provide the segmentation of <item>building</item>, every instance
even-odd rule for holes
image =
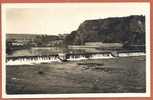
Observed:
[[[86,42],[85,45],[88,46],[94,46],[104,48],[122,48],[123,46],[123,44],[121,43],[110,43],[96,42]]]
[[[95,42],[86,42],[85,45],[69,45],[68,48],[72,50],[83,50],[87,52],[99,52],[103,50],[118,50],[122,49],[123,45],[124,44],[118,43],[109,43]]]

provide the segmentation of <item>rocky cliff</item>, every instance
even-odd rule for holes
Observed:
[[[139,15],[132,15],[134,16],[122,17],[115,17],[103,19],[87,20],[86,20],[82,23],[80,25],[78,29],[74,31],[69,35],[65,38],[65,43],[68,44],[83,44],[86,42],[101,42],[110,43],[117,42],[125,44],[137,44],[144,45],[145,43],[145,16]]]

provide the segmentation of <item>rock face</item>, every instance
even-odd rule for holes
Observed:
[[[86,42],[97,42],[112,43],[116,43],[116,42],[125,44],[136,45],[136,44],[143,45],[145,44],[145,16],[139,15],[132,15],[134,16],[122,17],[117,17],[102,19],[88,20],[84,21],[82,24],[81,23],[78,29],[72,32],[71,33],[71,34],[66,37],[65,40],[66,44],[75,44],[80,45],[78,44],[83,44]]]

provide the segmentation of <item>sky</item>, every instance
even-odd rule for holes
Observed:
[[[77,30],[80,24],[84,22],[86,20],[97,19],[101,19],[109,17],[120,17],[134,15],[145,15],[148,13],[149,9],[149,4],[147,3],[50,3],[48,4],[8,4],[2,5],[2,13],[4,17],[3,18],[2,22],[6,23],[5,25],[5,29],[6,33],[27,34],[50,34],[48,35],[66,34],[70,33],[74,30]]]

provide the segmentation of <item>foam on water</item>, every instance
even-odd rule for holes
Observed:
[[[143,52],[137,52],[133,53],[119,53],[119,57],[123,57],[134,56],[144,56],[146,54]]]
[[[11,60],[7,61],[6,65],[30,65],[44,63],[57,62],[61,61],[55,57],[39,57],[36,59],[32,58],[28,59],[19,59],[15,60],[9,59]]]
[[[11,59],[6,62],[6,65],[31,65],[35,64],[48,63],[57,62],[61,62],[58,57],[39,57],[35,58],[19,58],[15,60]],[[90,59],[107,59],[116,58],[114,57],[113,57],[111,53],[109,54],[93,54],[89,56],[91,57],[87,57],[83,55],[79,55],[75,56],[74,55],[69,57],[67,60],[70,61],[76,61]],[[143,56],[146,54],[142,52],[136,52],[134,53],[120,53],[119,52],[118,57],[122,57],[135,56]]]
[[[94,54],[96,55],[92,55],[91,59],[106,59],[115,58],[110,54]]]

